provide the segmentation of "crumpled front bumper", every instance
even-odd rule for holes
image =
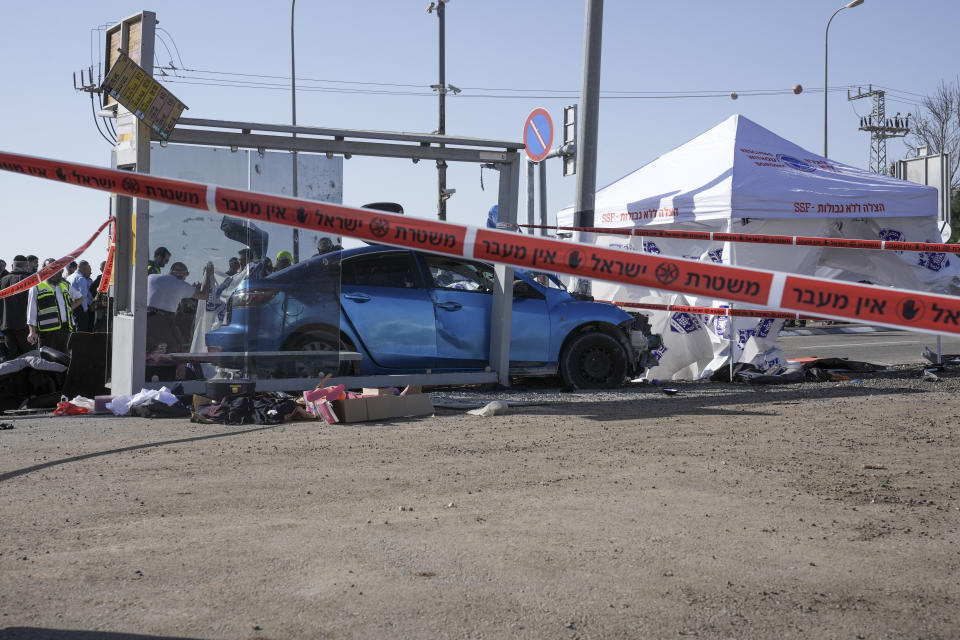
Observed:
[[[662,346],[662,340],[660,334],[653,334],[647,317],[641,314],[635,314],[629,321],[625,321],[621,326],[627,336],[634,360],[633,364],[634,368],[633,373],[637,373],[643,370],[657,366],[659,361],[653,353]]]

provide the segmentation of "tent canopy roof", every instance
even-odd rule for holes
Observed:
[[[595,226],[624,227],[742,218],[823,219],[937,216],[937,192],[935,188],[909,182],[835,162],[808,151],[760,126],[742,115],[736,114],[713,128],[598,191],[595,200]],[[558,225],[569,226],[573,221],[573,206],[558,213]]]

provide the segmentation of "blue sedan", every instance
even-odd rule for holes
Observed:
[[[368,246],[320,255],[262,278],[244,280],[229,299],[223,325],[207,333],[206,344],[211,351],[234,352],[299,351],[356,351],[362,355],[359,363],[343,363],[340,373],[362,375],[481,370],[488,365],[494,273],[492,265],[456,258],[382,246]],[[644,316],[632,316],[612,305],[580,299],[568,293],[556,276],[517,269],[514,278],[510,354],[510,376],[562,376],[564,383],[572,388],[612,388],[657,363],[651,351],[660,346],[659,336],[652,336]],[[287,371],[295,376],[305,371]]]

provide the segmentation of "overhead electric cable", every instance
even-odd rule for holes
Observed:
[[[95,106],[94,99],[94,94],[90,92],[91,106],[91,111],[93,116],[94,122],[100,135],[112,146],[116,145],[116,140],[111,140],[101,129],[98,119]]]
[[[168,71],[178,75],[175,79],[163,74],[160,81],[207,86],[215,86],[267,90],[289,90],[290,77],[284,75],[251,73],[157,65],[155,69],[164,74]],[[435,92],[420,84],[346,80],[326,78],[298,78],[298,90],[333,93],[383,95],[424,97],[435,96]],[[466,86],[456,97],[463,99],[554,99],[575,100],[579,99],[579,91],[541,88],[479,87]],[[719,98],[729,99],[731,91],[726,89],[646,91],[611,90],[600,91],[603,100],[662,100]],[[792,88],[778,89],[754,89],[736,90],[738,97],[786,96],[794,93]],[[828,87],[830,93],[842,93],[856,85],[839,87]],[[893,93],[912,96],[921,95],[905,91],[890,89]],[[804,91],[812,94],[824,92],[824,88],[811,88]],[[310,86],[310,83],[337,85],[347,85],[342,87]],[[387,91],[383,87],[398,89],[412,89],[412,91]],[[901,99],[902,104],[916,104],[911,102]]]
[[[173,37],[167,30],[161,27],[157,27],[156,30],[165,34],[169,37],[172,44],[177,55],[177,58],[180,64],[181,69],[185,67],[181,56],[179,50]]]

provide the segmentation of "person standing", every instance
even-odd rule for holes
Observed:
[[[70,297],[74,300],[81,300],[81,305],[74,311],[75,327],[76,331],[87,332],[92,331],[93,319],[93,296],[90,291],[92,283],[90,278],[92,271],[89,263],[84,260],[79,262],[77,269],[74,273],[66,278],[69,288]]]
[[[2,299],[2,320],[0,324],[7,350],[7,357],[11,359],[21,356],[34,348],[27,340],[28,330],[26,320],[27,312],[28,291],[22,292]],[[0,289],[5,289],[15,285],[32,274],[29,262],[23,255],[16,255],[12,261],[10,274],[0,279]]]
[[[154,252],[154,256],[153,260],[148,261],[147,268],[148,275],[158,275],[162,274],[162,269],[169,261],[171,257],[170,251],[165,246],[159,246]]]
[[[90,285],[90,289],[91,295],[96,296],[103,276],[106,264],[106,261],[101,261],[99,268],[100,272]]]
[[[321,255],[335,251],[343,250],[343,248],[339,243],[335,245],[330,238],[326,236],[321,236],[317,242],[317,255]]]
[[[277,253],[276,259],[277,258],[275,267],[274,272],[279,271],[292,265],[292,255],[289,251],[283,250]]]
[[[27,256],[27,260],[29,264],[31,274],[32,273],[37,273],[39,265],[39,260],[37,256],[31,254]]]
[[[7,264],[5,260],[0,259],[0,279],[1,279],[10,273],[8,271],[7,268]]]
[[[96,332],[109,332],[111,329],[111,304],[112,300],[109,290],[101,293],[99,289],[103,278],[106,265],[106,261],[100,262],[100,272],[97,277],[91,284],[89,290],[93,300],[93,310],[91,317],[92,326],[91,331]]]
[[[238,251],[238,256],[241,269],[246,269],[246,277],[253,279],[265,277],[269,273],[263,260],[255,258],[253,251],[249,248],[243,248]]]
[[[68,353],[68,343],[70,335],[74,329],[72,314],[73,309],[79,307],[82,301],[71,299],[67,283],[63,280],[61,272],[57,272],[47,280],[30,289],[27,304],[26,321],[28,328],[27,340],[30,344],[50,347],[64,353]],[[44,267],[56,261],[52,258],[44,261]]]
[[[148,276],[147,289],[147,336],[148,352],[154,351],[162,344],[166,345],[166,352],[180,352],[187,343],[177,325],[177,310],[182,299],[189,298],[204,299],[210,289],[210,275],[214,269],[212,263],[208,263],[204,272],[204,281],[202,285],[193,285],[185,282],[190,272],[183,262],[175,262],[167,275],[152,274]]]

